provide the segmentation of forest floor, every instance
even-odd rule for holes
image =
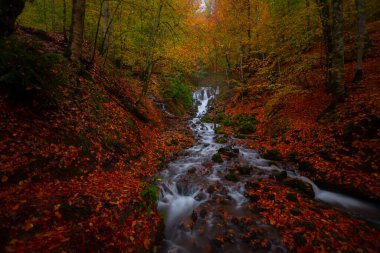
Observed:
[[[345,77],[348,95],[345,102],[338,104],[333,111],[325,112],[331,101],[331,95],[327,93],[324,84],[324,71],[320,64],[315,67],[303,75],[306,83],[293,85],[289,88],[272,87],[255,77],[250,78],[246,86],[227,88],[206,120],[220,123],[217,133],[239,137],[238,143],[257,150],[267,159],[289,163],[322,188],[353,195],[378,204],[380,203],[380,93],[380,27],[378,22],[369,25],[369,30],[372,46],[367,53],[364,63],[364,79],[359,83],[352,83],[356,66],[356,61],[347,60],[345,64]],[[380,235],[379,228],[374,228],[362,220],[350,217],[335,209],[316,202],[308,194],[304,185],[282,176],[276,177],[248,183],[246,196],[251,200],[248,205],[252,211],[261,215],[265,221],[277,227],[286,245],[290,250],[300,252],[312,252],[339,251],[378,252],[380,248],[377,239]],[[265,249],[266,241],[252,242],[252,246]],[[306,54],[322,55],[320,49],[315,48]]]
[[[192,142],[181,125],[174,127],[167,123],[178,119],[167,118],[167,114],[157,109],[152,99],[145,99],[139,107],[135,105],[139,92],[138,79],[121,77],[117,69],[101,68],[102,61],[98,60],[92,67],[76,72],[71,64],[63,57],[65,44],[62,36],[27,29],[19,28],[14,36],[1,43],[1,75],[6,74],[0,83],[0,155],[1,159],[0,180],[0,252],[71,252],[75,251],[106,252],[151,252],[162,231],[162,220],[156,210],[157,189],[152,180],[161,166]]]
[[[156,210],[157,188],[153,186],[158,170],[193,142],[184,122],[157,109],[151,95],[140,106],[136,106],[139,90],[138,79],[122,77],[118,70],[105,66],[99,60],[92,66],[77,72],[64,57],[64,42],[61,36],[20,28],[13,37],[0,44],[0,74],[9,73],[0,83],[0,181],[0,252],[36,252],[102,251],[109,252],[153,252],[162,234],[163,221]],[[364,64],[364,79],[358,84],[351,83],[356,62],[346,62],[346,82],[348,86],[348,96],[346,102],[338,105],[335,111],[321,115],[332,99],[326,92],[323,83],[323,70],[319,65],[306,74],[309,85],[287,91],[263,88],[259,85],[243,90],[230,89],[225,97],[219,101],[213,112],[222,125],[220,132],[240,137],[243,144],[260,151],[268,159],[285,161],[295,166],[322,187],[347,192],[376,202],[380,201],[379,147],[380,77],[380,32],[374,23],[370,28],[372,45]],[[380,252],[379,230],[362,220],[315,201],[307,187],[288,178],[273,177],[247,184],[248,209],[262,216],[263,221],[271,224],[277,228],[285,244],[292,251],[305,252],[319,251]],[[267,242],[254,240],[256,231],[246,231],[253,249],[266,250]],[[21,66],[21,76],[14,73],[12,66]],[[152,88],[154,97],[160,97],[156,87]],[[254,84],[258,81],[253,77],[248,84]]]
[[[228,102],[222,99],[214,112],[223,126],[221,131],[243,138],[242,142],[247,146],[258,149],[264,154],[270,151],[268,155],[274,154],[278,160],[284,160],[295,163],[303,173],[315,181],[320,185],[330,189],[347,192],[380,203],[380,140],[379,136],[380,120],[380,31],[378,22],[370,25],[369,29],[372,45],[364,61],[364,79],[359,83],[353,83],[356,66],[356,61],[348,61],[345,65],[345,78],[348,95],[345,102],[338,104],[334,111],[324,112],[331,102],[331,95],[327,93],[324,84],[324,69],[320,66],[316,66],[305,74],[307,82],[304,86],[295,86],[288,90],[264,88],[256,78],[250,78],[248,87],[242,91],[231,88],[228,92]],[[252,115],[254,130],[247,134],[240,132],[238,128],[234,127],[234,123],[239,121],[243,122],[241,115]],[[318,50],[311,50],[313,54],[322,55]]]

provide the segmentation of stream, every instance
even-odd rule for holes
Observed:
[[[227,143],[221,144],[214,141],[220,136],[214,133],[214,129],[217,125],[210,123],[202,123],[201,118],[207,113],[210,103],[219,93],[219,88],[209,87],[203,87],[193,93],[193,97],[196,114],[189,122],[189,126],[195,134],[197,141],[192,147],[184,151],[178,159],[169,163],[159,175],[161,179],[158,209],[163,215],[165,222],[165,238],[159,252],[183,253],[192,252],[253,252],[253,249],[240,237],[246,230],[246,226],[253,226],[259,239],[264,238],[268,242],[264,249],[255,252],[287,252],[276,229],[271,225],[263,222],[245,207],[245,203],[248,201],[244,195],[246,182],[254,179],[265,178],[276,172],[286,171],[288,177],[298,179],[311,185],[316,199],[377,224],[380,224],[380,209],[372,204],[338,193],[322,190],[308,178],[300,175],[294,170],[283,164],[272,162],[264,159],[254,150],[235,145],[231,136]],[[235,182],[224,179],[229,173],[229,169],[237,164],[242,164],[244,168],[249,168],[249,172],[239,176],[239,181]],[[231,158],[219,163],[213,161],[211,157],[221,149],[227,151]],[[227,239],[222,248],[217,239],[219,235],[224,235]]]

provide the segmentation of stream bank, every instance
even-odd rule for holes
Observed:
[[[159,175],[161,180],[158,207],[165,220],[165,238],[159,252],[278,252],[311,250],[316,251],[354,250],[360,247],[375,253],[380,247],[379,243],[374,240],[380,233],[365,221],[351,216],[345,211],[334,207],[345,208],[368,219],[380,220],[380,212],[377,207],[352,198],[321,190],[309,179],[300,175],[293,169],[284,164],[263,159],[256,151],[236,144],[236,139],[215,133],[217,125],[213,123],[204,123],[200,120],[207,112],[209,103],[218,93],[218,89],[210,87],[203,87],[194,93],[195,106],[197,110],[195,117],[189,122],[190,128],[196,133],[197,141],[194,146],[184,151],[178,159],[169,163]],[[314,195],[318,199],[330,204],[315,201]],[[355,205],[359,210],[354,210]]]

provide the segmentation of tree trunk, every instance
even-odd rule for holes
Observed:
[[[103,31],[102,42],[103,40],[101,51],[103,51],[106,46],[107,48],[108,38],[108,34],[110,22],[109,4],[107,0],[106,0],[103,5],[102,11],[103,25]]]
[[[100,5],[99,14],[97,22],[96,30],[95,35],[93,49],[92,53],[91,60],[90,59],[91,65],[94,61],[96,52],[98,36],[99,36],[100,23],[102,15],[103,6],[105,2],[105,0],[101,0]]]
[[[52,32],[55,32],[55,26],[56,28],[55,21],[55,0],[53,0],[51,1],[52,13]]]
[[[110,47],[113,52],[113,54],[115,54],[115,50],[113,38],[113,31],[111,26],[118,11],[122,3],[122,0],[119,0],[116,8],[113,14],[111,19],[111,17],[109,9],[109,3],[106,1],[103,6],[103,36],[102,43],[100,49],[101,54],[103,55],[110,49]]]
[[[17,18],[21,13],[25,5],[25,1],[23,0],[1,0],[0,3],[0,38],[8,36],[13,33],[13,32],[15,28],[15,22]]]
[[[326,84],[325,84],[328,91],[331,92],[332,90],[331,77],[332,63],[332,51],[333,47],[332,36],[332,28],[330,24],[330,9],[329,5],[328,0],[316,0],[318,7],[319,7],[321,23],[322,24],[323,36],[325,51],[325,69],[326,67],[325,74],[326,74],[325,79]]]
[[[46,32],[48,30],[47,17],[46,4],[46,0],[44,0],[43,3],[43,10],[44,20],[45,28]]]
[[[305,5],[306,3],[307,18],[307,31],[310,31],[311,27],[310,22],[310,1],[308,0],[306,0]]]
[[[159,32],[160,28],[163,5],[162,1],[159,1],[158,6],[157,14],[155,22],[150,40],[151,42],[148,52],[146,62],[146,64],[143,76],[143,84],[142,91],[139,98],[135,104],[139,104],[144,96],[147,94],[149,86],[149,82],[152,74],[155,62],[154,61],[154,50],[156,46],[157,42],[157,36]]]
[[[251,12],[252,12],[251,9],[251,5],[250,0],[247,0],[246,4],[247,6],[247,16],[248,26],[247,30],[248,44],[248,54],[252,53],[251,52],[251,42],[252,34],[250,33],[252,33],[251,29],[252,31],[251,24],[251,15],[252,17]]]
[[[62,26],[63,30],[64,41],[67,42],[67,37],[66,22],[66,17],[67,11],[66,0],[63,0],[63,28]]]
[[[239,48],[240,53],[239,56],[239,62],[240,78],[241,82],[244,82],[244,78],[243,65],[243,48],[242,41]]]
[[[357,66],[355,75],[354,80],[354,82],[359,82],[363,77],[363,58],[365,43],[366,38],[367,34],[366,27],[365,2],[364,0],[356,0],[357,16]]]
[[[345,96],[344,75],[344,46],[343,23],[343,0],[332,0],[333,8],[333,27],[332,32],[333,36],[333,55],[332,60],[331,81],[333,89],[333,104],[343,101]]]
[[[84,29],[85,7],[85,0],[73,0],[72,13],[72,22],[71,26],[72,26],[71,44],[70,49],[71,47],[71,53],[70,57],[72,61],[79,63],[82,55],[82,49],[83,39]]]

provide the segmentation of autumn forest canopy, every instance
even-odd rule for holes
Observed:
[[[0,0],[0,252],[336,252],[380,252],[380,247],[380,46],[380,0],[53,0]]]

